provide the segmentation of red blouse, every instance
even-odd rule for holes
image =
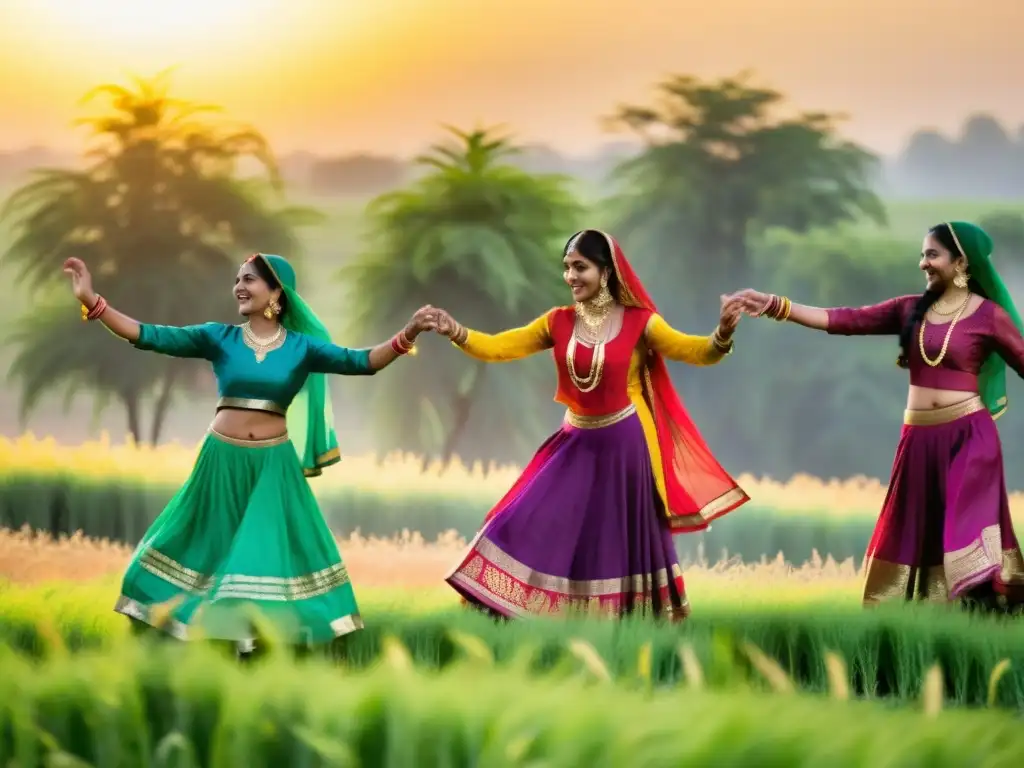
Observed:
[[[644,334],[652,313],[645,309],[628,308],[624,311],[621,328],[616,337],[604,345],[604,359],[600,382],[593,391],[581,392],[570,378],[567,365],[567,348],[574,331],[576,314],[572,307],[555,310],[549,317],[549,329],[552,341],[558,381],[555,401],[564,404],[575,413],[586,416],[608,415],[623,410],[631,404],[629,384],[633,355]],[[577,377],[585,380],[590,374],[594,357],[594,348],[576,343],[574,355],[574,367]]]
[[[960,320],[952,332],[945,356],[939,366],[931,367],[921,357],[919,338],[920,325],[915,327],[909,351],[910,385],[944,390],[977,392],[977,376],[988,355],[997,352],[1015,372],[1024,378],[1024,340],[1007,313],[993,301],[985,300],[974,313]],[[831,308],[827,310],[829,335],[898,335],[920,296],[910,295],[891,299],[879,304],[857,308]],[[940,353],[950,323],[926,322],[924,346],[928,358],[934,360]]]

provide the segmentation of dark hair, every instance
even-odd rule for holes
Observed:
[[[608,288],[613,297],[619,300],[619,283],[608,238],[601,232],[594,230],[584,230],[573,235],[566,243],[563,249],[563,258],[569,255],[570,249],[575,251],[588,260],[592,262],[600,269],[609,269]]]
[[[917,300],[910,315],[905,322],[900,332],[900,354],[896,363],[903,368],[909,368],[909,352],[912,342],[914,330],[923,320],[927,312],[942,294],[944,290],[940,287],[935,289],[929,288]],[[948,224],[944,223],[931,227],[928,231],[944,248],[950,252],[952,259],[956,261],[965,257],[961,251],[953,232]],[[968,287],[971,292],[986,298],[984,291],[973,279],[969,279]]]
[[[282,290],[278,303],[281,309],[279,318],[284,316],[287,311],[287,298],[280,283],[275,276],[266,261],[262,257],[258,256],[250,260],[258,276],[268,285],[271,290],[280,289]]]

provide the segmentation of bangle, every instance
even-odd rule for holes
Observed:
[[[771,295],[765,307],[759,312],[757,316],[765,316],[778,322],[783,322],[787,320],[791,312],[792,302],[788,298],[775,295]]]
[[[724,354],[731,354],[734,347],[734,342],[731,337],[727,340],[722,337],[720,327],[717,327],[711,337],[711,342],[716,349]]]
[[[464,345],[468,338],[469,333],[467,329],[460,324],[457,324],[456,331],[450,336],[451,340],[455,345],[460,346]]]
[[[781,307],[775,318],[776,322],[783,322],[787,320],[791,311],[792,303],[787,297],[781,297]]]
[[[407,355],[416,356],[416,349],[414,343],[408,340],[404,329],[391,338],[391,349],[399,356]]]
[[[85,321],[96,320],[105,312],[108,307],[107,301],[101,296],[97,296],[97,300],[91,310],[83,303],[81,306],[82,320]]]

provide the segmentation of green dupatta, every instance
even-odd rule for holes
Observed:
[[[982,228],[967,222],[954,221],[945,223],[967,264],[967,272],[971,281],[977,284],[984,296],[998,305],[1009,315],[1018,331],[1024,333],[1024,325],[1011,296],[1000,276],[992,264],[993,240]],[[1008,408],[1006,389],[1006,363],[998,353],[991,353],[983,364],[978,377],[979,393],[986,407],[994,418],[999,418]]]
[[[340,452],[334,425],[334,419],[330,394],[325,374],[316,373],[308,375],[305,383],[288,408],[286,417],[289,436],[296,449],[306,478],[320,476],[324,467],[340,462]],[[287,309],[282,319],[282,325],[287,331],[299,333],[330,343],[331,338],[325,326],[296,290],[296,277],[294,269],[282,256],[258,253],[252,258],[260,258],[280,284],[287,301]]]

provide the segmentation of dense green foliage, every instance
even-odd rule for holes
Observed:
[[[888,606],[872,610],[803,601],[793,602],[794,594],[779,594],[775,605],[745,604],[742,593],[700,605],[682,625],[642,620],[525,620],[501,624],[471,610],[426,606],[416,612],[413,592],[370,593],[361,605],[367,628],[344,638],[323,652],[349,668],[370,668],[381,658],[385,637],[398,637],[408,648],[416,665],[429,669],[446,669],[467,652],[492,657],[499,666],[515,666],[522,674],[552,674],[576,663],[570,640],[581,639],[593,647],[612,678],[632,677],[642,657],[649,655],[650,679],[658,686],[678,685],[686,676],[679,649],[684,645],[691,647],[709,685],[725,688],[744,681],[759,688],[768,684],[749,654],[749,643],[775,661],[799,689],[824,693],[832,687],[825,655],[833,652],[846,661],[845,680],[853,696],[908,701],[920,697],[927,672],[936,662],[943,669],[945,697],[959,705],[982,706],[989,702],[1024,711],[1024,627],[1017,621],[977,616],[951,608]],[[114,592],[104,586],[71,587],[66,585],[27,590],[0,586],[0,643],[38,659],[118,647],[129,635],[128,621],[111,610]],[[991,676],[1003,659],[1011,663],[990,693]],[[178,643],[152,630],[142,634],[162,645]],[[477,637],[468,647],[462,636]]]
[[[1018,720],[999,712],[945,712],[933,717],[866,704],[769,695],[748,691],[632,690],[575,679],[529,680],[508,672],[483,670],[471,664],[438,676],[409,669],[402,648],[395,646],[382,669],[345,675],[314,663],[298,667],[281,660],[250,671],[206,654],[168,657],[137,648],[32,667],[6,657],[0,684],[0,762],[21,767],[94,765],[110,768],[161,766],[276,768],[280,766],[359,766],[363,768],[447,768],[586,765],[595,768],[700,765],[959,766],[976,764],[980,757],[993,768],[1018,764],[1024,741]]]

